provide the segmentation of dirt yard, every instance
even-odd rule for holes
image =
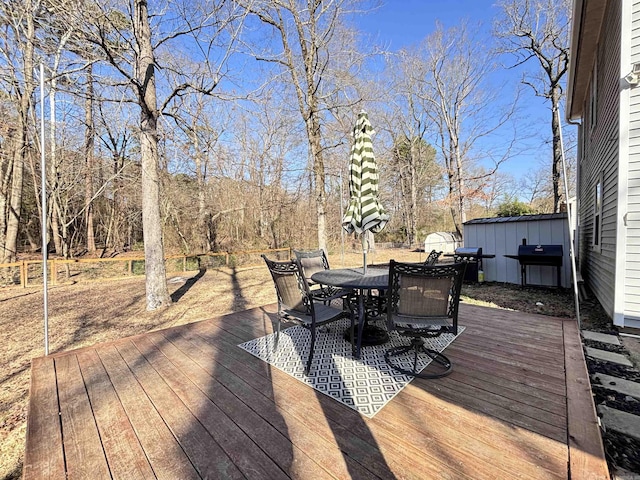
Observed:
[[[54,287],[49,290],[49,344],[51,353],[63,351],[167,327],[199,321],[222,314],[239,311],[275,302],[275,293],[266,267],[260,266],[246,268],[211,270],[170,277],[169,285],[174,304],[160,311],[147,312],[145,308],[145,287],[143,278],[98,282]],[[43,314],[43,294],[41,289],[12,287],[0,290],[0,366],[0,479],[13,479],[21,476],[28,399],[30,362],[32,358],[44,355]],[[518,286],[486,284],[464,286],[463,301],[491,306],[558,316],[575,316],[572,293],[541,289],[523,289]],[[395,249],[381,250],[369,256],[372,263],[385,263],[391,258],[404,261],[423,261],[425,253]],[[362,265],[362,255],[351,252],[343,257],[339,254],[330,256],[330,262],[333,268]],[[605,316],[593,307],[591,314],[583,314],[583,323],[591,322],[602,331],[610,328]]]

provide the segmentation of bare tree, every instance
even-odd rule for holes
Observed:
[[[562,194],[560,182],[562,154],[560,142],[560,126],[557,113],[563,95],[562,80],[567,70],[569,61],[571,0],[502,0],[499,4],[503,13],[496,19],[494,33],[501,43],[500,52],[513,54],[516,58],[513,68],[525,64],[530,60],[537,61],[538,67],[535,73],[524,76],[522,82],[532,88],[536,95],[548,100],[551,105],[551,125],[553,153],[553,159],[551,167],[551,177],[553,193],[553,212],[559,212]]]
[[[291,173],[294,167],[288,154],[296,149],[296,144],[301,143],[295,134],[295,126],[296,118],[289,112],[277,107],[284,102],[276,88],[265,88],[252,104],[248,110],[240,112],[236,117],[235,135],[238,146],[246,153],[240,156],[242,163],[243,177],[247,177],[255,194],[251,196],[252,207],[249,211],[255,216],[252,220],[258,239],[275,248],[283,246],[288,239],[280,238],[278,227],[284,220],[285,214],[292,208],[291,201],[299,198],[293,193],[300,189],[299,176]],[[285,185],[285,175],[288,179]],[[291,195],[286,194],[287,189]]]
[[[145,249],[145,262],[147,309],[152,310],[172,303],[167,289],[160,209],[160,180],[158,170],[158,114],[155,73],[156,66],[147,0],[134,0],[133,29],[137,45],[135,51],[134,84],[138,98],[138,103],[141,108],[140,127],[140,140],[142,175],[142,204],[143,234]]]
[[[67,215],[69,208],[69,204],[64,202],[63,196],[65,195],[61,179],[63,167],[64,155],[60,155],[60,146],[58,142],[57,99],[60,79],[64,79],[65,73],[61,65],[68,43],[74,35],[76,29],[72,23],[63,24],[54,21],[52,30],[54,34],[43,39],[41,49],[52,57],[51,65],[47,68],[48,78],[48,95],[50,115],[49,130],[48,166],[49,170],[47,177],[47,193],[50,200],[49,204],[50,210],[46,215],[50,220],[53,243],[57,254],[69,259],[70,253],[70,235]],[[50,20],[55,19],[54,15]]]
[[[381,118],[378,128],[380,134],[386,130],[389,140],[392,144],[385,176],[389,178],[394,191],[401,193],[397,197],[398,206],[402,212],[402,221],[406,236],[405,241],[410,245],[418,240],[418,220],[421,211],[426,205],[426,198],[435,186],[442,183],[443,171],[436,162],[436,151],[426,140],[432,123],[425,109],[425,105],[415,94],[421,87],[415,84],[424,82],[424,77],[412,75],[411,72],[415,66],[413,61],[405,53],[400,55],[389,55],[383,82],[374,89],[379,92],[378,97],[387,100],[378,113]]]
[[[168,163],[175,163],[172,167],[194,179],[196,185],[191,184],[188,189],[176,189],[174,198],[168,199],[174,208],[183,200],[175,196],[188,196],[191,207],[196,206],[196,211],[182,211],[182,216],[191,226],[189,249],[193,246],[196,252],[205,253],[213,250],[215,246],[212,221],[216,212],[208,194],[211,187],[209,180],[217,174],[213,160],[219,152],[218,147],[220,136],[225,133],[225,116],[215,110],[215,105],[218,100],[206,94],[195,93],[190,96],[178,99],[166,116],[171,117],[176,127],[171,133],[166,133],[167,145],[166,157],[179,155],[182,160],[178,162],[171,162],[168,158]],[[177,153],[169,154],[170,147]],[[182,223],[175,219],[174,226]]]
[[[108,6],[100,2],[88,2],[75,12],[81,15],[77,22],[82,25],[88,42],[101,53],[134,93],[135,102],[140,110],[139,134],[141,167],[143,233],[145,256],[147,309],[152,310],[171,303],[166,282],[160,191],[159,118],[162,113],[176,99],[193,91],[209,94],[216,88],[220,80],[221,70],[212,69],[212,55],[220,53],[213,41],[220,40],[225,46],[217,60],[224,64],[237,33],[236,29],[225,30],[237,16],[226,10],[228,3],[194,2],[188,6],[169,1],[155,7],[172,12],[172,22],[162,22],[163,16],[149,11],[148,0],[135,0],[130,3],[123,2]],[[210,73],[207,77],[185,68],[178,73],[172,62],[170,43],[189,34],[194,45],[200,48],[201,61],[190,63]],[[167,85],[166,80],[170,75],[162,70],[162,65],[176,75],[170,78],[181,80],[179,84]],[[160,77],[163,81],[163,100],[159,103],[157,84]],[[222,39],[222,32],[231,32]]]
[[[84,151],[85,155],[84,194],[84,210],[85,208],[84,220],[86,232],[86,244],[88,252],[95,252],[96,248],[94,225],[94,211],[93,198],[94,194],[93,177],[94,166],[95,160],[94,156],[95,136],[94,109],[94,98],[92,65],[90,64],[87,69],[85,108],[85,134]]]
[[[35,84],[33,76],[35,61],[36,16],[40,3],[36,0],[4,1],[0,9],[0,21],[3,25],[2,34],[0,38],[0,51],[4,71],[1,77],[5,94],[13,104],[17,115],[12,119],[15,123],[7,128],[7,137],[3,146],[5,150],[0,157],[0,248],[2,262],[16,261],[19,227],[21,216],[24,179],[24,170],[33,140],[29,125]]]
[[[400,202],[402,206],[403,217],[406,233],[406,242],[412,246],[418,239],[418,208],[424,204],[424,193],[429,186],[433,187],[441,179],[442,171],[435,162],[436,150],[422,138],[416,137],[409,138],[403,134],[394,142],[390,169],[394,179],[394,186],[401,194]]]
[[[514,198],[518,190],[517,183],[512,175],[498,171],[491,178],[487,185],[481,198],[481,204],[483,211],[482,216],[490,216],[494,215],[497,207],[502,199],[507,198]]]
[[[342,24],[350,6],[356,2],[348,0],[333,0],[329,1],[315,0],[273,0],[247,1],[239,0],[245,7],[265,24],[273,28],[280,48],[271,48],[264,52],[256,46],[253,51],[256,58],[274,63],[283,69],[295,91],[299,111],[304,122],[311,159],[317,221],[318,245],[325,250],[327,244],[326,225],[326,215],[325,142],[323,131],[329,109],[335,109],[348,103],[343,96],[345,86],[352,78],[348,75],[361,57],[355,50],[356,43],[353,38],[353,30],[344,29]],[[273,47],[272,43],[267,41],[262,44]]]
[[[512,118],[517,102],[517,97],[508,103],[498,97],[499,88],[488,85],[488,78],[495,69],[494,57],[483,44],[469,34],[468,26],[464,24],[445,31],[441,24],[424,42],[417,52],[401,52],[403,69],[414,88],[413,97],[421,106],[431,122],[435,139],[434,144],[438,149],[443,165],[447,182],[449,206],[457,233],[462,236],[462,225],[466,220],[468,201],[483,191],[487,178],[494,174],[500,164],[510,157],[514,140],[502,142],[497,151],[480,150],[480,140],[488,138],[502,130],[509,137],[509,132],[504,129]],[[489,168],[479,169],[474,166],[480,158],[489,164]]]
[[[531,207],[541,212],[549,212],[553,205],[552,184],[551,179],[547,173],[549,168],[548,162],[541,160],[539,167],[528,170],[519,182],[519,193]]]
[[[97,140],[99,141],[98,150],[106,150],[107,158],[101,159],[105,166],[97,172],[99,178],[107,177],[105,185],[108,195],[103,200],[101,220],[104,249],[111,248],[117,251],[131,247],[132,241],[132,233],[135,228],[131,220],[137,218],[136,212],[139,204],[137,197],[139,189],[139,170],[131,159],[132,155],[130,151],[132,147],[135,128],[134,121],[128,116],[133,114],[119,104],[115,109],[114,104],[103,102],[95,102]],[[118,118],[119,122],[112,122],[111,118]],[[127,197],[126,190],[134,194]],[[97,93],[98,98],[102,95]]]

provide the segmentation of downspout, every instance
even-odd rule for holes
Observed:
[[[574,236],[573,234],[571,218],[573,214],[569,205],[569,195],[566,164],[562,131],[562,125],[560,119],[559,108],[556,108],[554,113],[556,116],[558,123],[563,175],[564,193],[567,206],[567,217],[570,245],[570,254],[573,282],[576,316],[579,330],[581,328],[581,324],[579,298],[577,274],[574,247]]]

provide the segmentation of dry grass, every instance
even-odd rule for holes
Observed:
[[[203,273],[170,278],[169,285],[175,303],[170,307],[159,311],[147,312],[145,308],[145,287],[143,278],[98,282],[54,287],[49,290],[49,333],[50,351],[54,353],[166,327],[194,322],[221,315],[275,302],[275,295],[267,269],[261,266],[246,268],[210,270]],[[41,289],[12,288],[0,289],[0,363],[3,367],[0,377],[0,479],[19,478],[21,474],[27,412],[30,362],[32,357],[43,356],[43,295]],[[482,304],[561,316],[573,316],[573,302],[571,293],[558,294],[548,291],[531,291],[512,286],[483,284],[478,286],[465,286],[465,301],[476,299]],[[391,258],[404,261],[423,261],[424,253],[396,249],[379,251],[369,256],[372,263],[385,263]],[[362,265],[362,256],[356,253],[349,253],[342,258],[340,254],[329,256],[333,268]]]

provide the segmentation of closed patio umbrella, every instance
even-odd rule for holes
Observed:
[[[350,162],[350,202],[343,219],[343,228],[349,233],[355,232],[361,235],[362,239],[364,272],[366,273],[368,245],[366,231],[376,233],[382,230],[389,219],[378,199],[378,187],[379,179],[378,170],[374,155],[371,137],[374,132],[366,112],[362,111],[359,115],[353,131],[354,141],[351,151]]]

